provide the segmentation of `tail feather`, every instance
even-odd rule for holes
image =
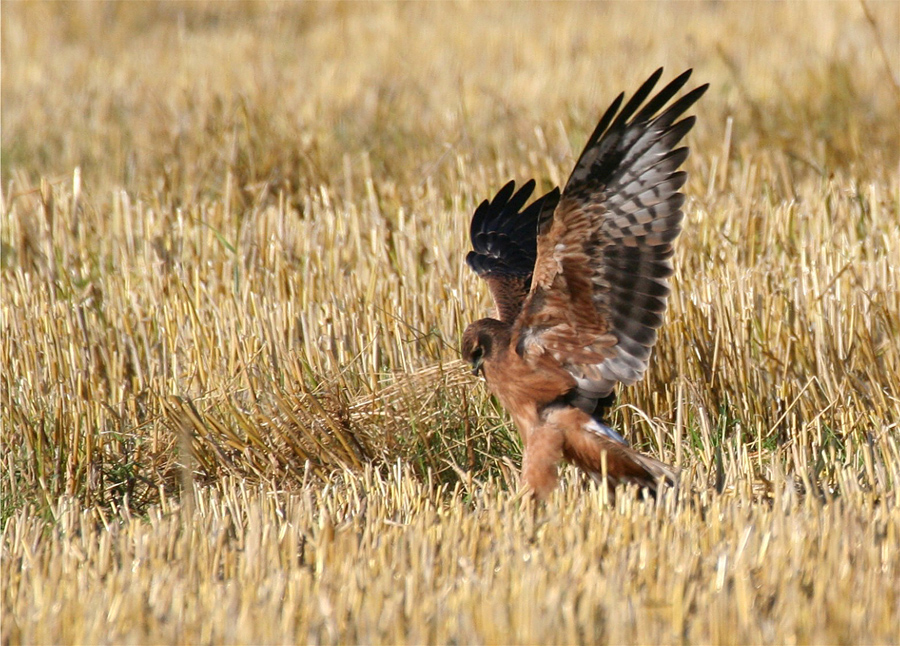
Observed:
[[[674,468],[649,456],[634,451],[633,457],[645,468],[647,473],[653,480],[653,487],[648,487],[655,495],[660,482],[672,488],[676,488],[678,483],[678,475]]]
[[[605,473],[608,485],[614,489],[617,484],[632,484],[648,490],[655,498],[661,483],[673,488],[677,486],[678,476],[675,469],[656,459],[638,452],[629,446],[586,428],[582,430],[566,432],[562,456],[569,462],[574,464],[596,479],[601,479]]]

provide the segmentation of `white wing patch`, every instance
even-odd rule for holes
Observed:
[[[589,422],[585,424],[584,428],[588,431],[613,440],[625,446],[629,445],[620,434],[610,427],[592,418]]]

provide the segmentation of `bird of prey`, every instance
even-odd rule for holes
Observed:
[[[605,111],[579,158],[561,194],[556,188],[524,207],[536,185],[532,179],[517,191],[512,180],[490,201],[485,200],[474,212],[470,233],[473,248],[466,263],[489,284],[498,315],[470,323],[462,337],[462,355],[510,413],[525,444],[521,477],[537,498],[545,499],[557,485],[559,462],[570,461],[612,489],[619,483],[633,483],[654,493],[661,481],[675,482],[672,468],[631,448],[623,438],[603,421],[604,410],[612,403],[616,384],[631,385],[643,377],[666,307],[674,242],[681,229],[686,173],[678,169],[688,156],[688,147],[677,147],[696,121],[694,116],[680,118],[703,94],[709,85],[699,86],[670,103],[692,74],[687,70],[648,99],[662,74],[659,68],[623,106],[624,92]]]

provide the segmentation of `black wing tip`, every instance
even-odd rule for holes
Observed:
[[[470,239],[473,250],[466,257],[467,264],[478,275],[484,277],[491,274],[521,277],[528,277],[532,272],[536,256],[538,222],[544,211],[555,209],[560,197],[560,189],[556,187],[534,200],[528,206],[524,206],[533,193],[537,183],[534,179],[529,179],[516,190],[515,180],[508,181],[491,200],[482,201],[473,215],[470,227]]]
[[[679,74],[675,79],[673,79],[672,83],[678,83],[683,84],[687,82],[693,73],[693,68],[689,68]],[[659,68],[660,72],[663,68]]]
[[[694,68],[687,68],[675,77],[667,86],[672,86],[679,88],[686,84],[691,77],[694,71]],[[654,75],[661,75],[664,68],[660,66],[654,73]]]
[[[533,190],[533,180],[526,182],[516,194],[515,188],[516,180],[510,180],[498,190],[492,199],[484,199],[476,208],[472,216],[470,227],[470,239],[474,247],[476,243],[476,235],[485,232],[489,229],[489,225],[502,216],[508,204],[528,189],[530,183],[532,183],[531,189],[524,193],[523,203]],[[490,227],[492,229],[497,227]]]
[[[527,226],[531,220],[536,224],[538,216],[544,205],[552,202],[553,207],[559,202],[560,190],[556,187],[536,199],[526,208],[525,204],[534,192],[537,185],[535,179],[529,179],[516,190],[516,180],[510,180],[490,200],[486,199],[480,203],[473,214],[470,229],[470,237],[474,244],[476,235],[483,233],[504,232],[509,233]]]
[[[638,109],[650,96],[663,73],[664,67],[659,67],[645,80],[633,94],[617,119],[616,124],[622,123],[635,113]],[[667,83],[648,103],[652,104],[662,97],[666,97],[663,102],[667,101],[685,85],[693,73],[693,69],[689,68]],[[646,108],[639,113],[643,114]]]
[[[620,112],[618,108],[625,96],[624,92],[620,93],[608,108],[607,113],[611,110],[618,113],[612,127],[620,127],[625,125],[628,119],[637,113],[636,120],[650,119],[680,90],[686,85],[693,73],[693,68],[689,68],[682,72],[669,82],[647,101],[664,71],[664,67],[659,67],[646,79],[634,93]],[[684,102],[684,110],[701,97],[709,89],[709,82],[693,89],[682,97],[678,102]],[[644,107],[639,112],[638,109],[643,103]]]
[[[510,180],[498,191],[490,202],[490,207],[495,208],[506,204],[515,192],[515,180]]]
[[[524,183],[520,189],[519,193],[527,190],[529,194],[533,191],[536,186],[536,180],[532,178]],[[514,184],[514,180],[510,182]]]
[[[706,83],[691,90],[678,99],[677,104],[682,108],[682,112],[690,107],[700,99],[706,92],[709,88],[709,84]]]
[[[492,199],[483,201],[479,207],[480,210],[484,207],[500,215],[505,208],[512,203],[514,204],[520,201],[524,204],[535,189],[536,183],[534,179],[530,179],[523,184],[517,191],[516,188],[516,180],[509,180],[501,189],[499,189]]]
[[[687,68],[654,94],[653,90],[665,70],[660,66],[645,80],[623,106],[624,92],[619,94],[606,110],[588,140],[566,184],[566,191],[574,187],[573,181],[579,185],[588,175],[588,166],[597,170],[589,172],[598,181],[596,173],[609,172],[615,168],[633,141],[629,142],[627,133],[635,128],[651,128],[653,123],[669,131],[672,127],[672,122],[687,111],[710,88],[707,82],[687,92],[672,103],[669,103],[687,83],[693,73],[693,68]],[[695,117],[689,116],[673,127],[684,129],[682,136],[694,126]],[[595,152],[588,162],[584,161],[587,154],[599,147],[600,153]],[[575,176],[581,177],[576,181]]]

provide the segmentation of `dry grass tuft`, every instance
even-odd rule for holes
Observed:
[[[900,352],[900,90],[900,7],[895,3],[718,3],[508,4],[3,3],[0,198],[0,521],[2,525],[2,642],[890,642],[900,633]],[[631,90],[659,64],[712,83],[691,136],[686,230],[678,248],[676,289],[650,372],[638,386],[622,393],[614,421],[643,449],[683,468],[683,496],[653,506],[619,495],[614,506],[572,472],[551,504],[537,509],[515,496],[519,442],[507,419],[458,361],[457,340],[466,323],[488,310],[488,293],[464,267],[467,221],[476,204],[509,179],[537,178],[542,189],[561,183],[602,108],[621,89]]]

